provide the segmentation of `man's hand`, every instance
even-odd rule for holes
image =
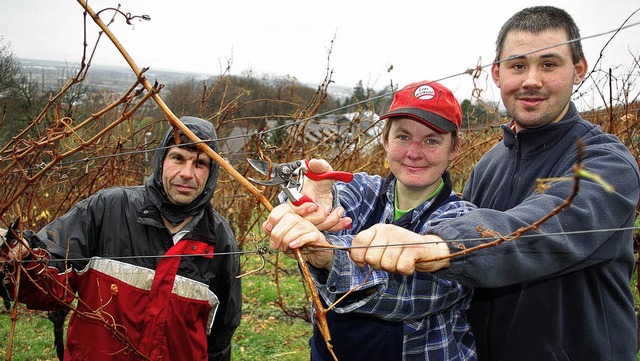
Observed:
[[[273,209],[262,226],[263,230],[271,237],[270,244],[272,248],[285,252],[291,249],[299,248],[305,246],[328,246],[330,245],[322,233],[318,230],[314,224],[295,213],[289,204],[281,204]],[[315,267],[318,268],[330,269],[333,261],[333,250],[315,251],[303,254],[304,259]],[[286,253],[289,257],[294,258],[290,253]]]
[[[449,248],[440,237],[433,235],[421,235],[395,225],[377,224],[357,234],[353,240],[350,256],[355,263],[360,266],[370,265],[372,268],[405,275],[410,275],[416,272],[434,272],[440,269],[449,267],[450,263],[448,259],[437,261],[415,263],[420,259],[432,259],[436,257],[449,255]]]
[[[20,239],[14,243],[10,240],[13,238],[15,242],[15,236],[11,235],[7,231],[6,229],[0,228],[0,234],[3,236],[0,236],[0,262],[3,262],[7,260],[20,259],[25,258],[29,255],[30,250],[24,239]]]

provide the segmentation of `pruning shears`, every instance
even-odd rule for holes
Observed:
[[[353,174],[348,172],[338,171],[332,171],[320,173],[315,173],[310,170],[308,165],[308,161],[304,159],[285,163],[270,163],[264,160],[252,159],[247,159],[250,165],[260,173],[271,178],[265,181],[254,179],[250,177],[248,179],[255,183],[266,186],[278,185],[288,198],[295,206],[299,206],[305,203],[314,201],[309,197],[300,193],[304,184],[305,177],[315,181],[324,180],[339,180],[345,182],[350,182],[353,178]]]

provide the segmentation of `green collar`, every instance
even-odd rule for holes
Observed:
[[[406,214],[413,210],[413,209],[406,210],[402,210],[398,208],[397,201],[398,197],[397,196],[397,180],[394,189],[394,221],[399,219]],[[441,192],[444,187],[444,182],[441,176],[439,185],[433,193],[425,199],[422,203],[426,202],[434,198]]]

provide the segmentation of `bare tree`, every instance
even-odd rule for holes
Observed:
[[[3,37],[0,37],[0,100],[6,92],[14,87],[16,83],[16,78],[20,71],[20,64],[12,51],[9,43],[5,42]]]

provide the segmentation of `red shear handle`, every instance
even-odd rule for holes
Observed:
[[[292,202],[293,205],[298,206],[299,206],[305,203],[310,202],[315,203],[311,198],[306,195],[302,195],[298,200]]]
[[[309,168],[308,162],[309,161],[305,160],[307,171],[306,176],[310,179],[315,181],[324,180],[339,180],[345,182],[351,182],[353,178],[353,174],[348,172],[338,171],[332,171],[320,173],[316,173],[312,172]]]

